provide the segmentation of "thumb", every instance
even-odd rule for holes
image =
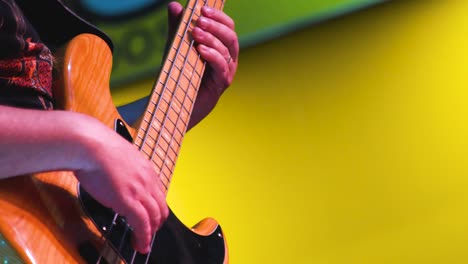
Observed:
[[[168,37],[171,38],[174,36],[176,30],[181,18],[183,12],[183,8],[181,4],[177,2],[173,1],[168,4]]]

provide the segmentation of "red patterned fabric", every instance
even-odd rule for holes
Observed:
[[[34,29],[23,15],[22,12],[13,0],[0,0],[0,14],[1,18],[0,25],[0,103],[25,107],[38,107],[48,109],[52,109],[52,85],[53,57],[48,47],[41,42]]]

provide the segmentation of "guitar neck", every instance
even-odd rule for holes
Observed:
[[[205,68],[205,63],[200,57],[191,34],[192,30],[196,24],[203,6],[207,6],[221,10],[224,6],[224,0],[188,0],[176,33],[168,50],[158,78],[155,83],[142,119],[138,128],[134,143],[148,159],[152,161],[157,169],[167,194],[174,170],[181,144],[185,134]]]

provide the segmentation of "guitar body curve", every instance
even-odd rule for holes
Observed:
[[[99,212],[91,212],[91,215],[83,209],[77,181],[70,172],[60,172],[21,176],[1,181],[0,187],[0,204],[2,212],[0,216],[0,232],[13,249],[9,252],[4,250],[0,252],[0,258],[8,258],[15,261],[15,256],[24,263],[146,263],[169,264],[216,264],[227,263],[227,250],[223,233],[217,222],[211,218],[207,218],[200,222],[191,229],[187,228],[171,211],[167,220],[155,236],[155,241],[150,254],[146,255],[137,254],[132,262],[133,251],[129,251],[130,243],[126,244],[125,248],[120,250],[115,249],[111,241],[106,241],[105,235],[95,223],[95,218],[104,218]]]
[[[6,243],[13,249],[11,252],[0,249],[0,254],[11,254],[11,259],[17,257],[24,263],[147,263],[168,264],[174,263],[195,264],[228,264],[227,245],[221,228],[214,219],[208,218],[200,222],[192,228],[187,228],[172,212],[163,226],[157,233],[150,253],[144,256],[128,257],[125,250],[130,244],[116,245],[105,231],[106,227],[99,224],[100,219],[108,218],[105,212],[93,211],[92,208],[100,208],[99,204],[86,196],[72,172],[60,171],[13,177],[0,181],[0,235],[6,239]],[[117,121],[125,126],[127,134],[134,138],[136,131],[125,123],[113,103],[109,87],[109,80],[112,62],[112,54],[105,41],[94,35],[82,34],[71,40],[58,54],[59,62],[64,72],[60,73],[54,91],[61,109],[83,113],[92,116],[111,128],[115,130]]]

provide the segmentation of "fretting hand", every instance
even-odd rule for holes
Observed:
[[[234,78],[238,65],[239,45],[234,22],[227,14],[220,10],[211,8],[206,6],[201,9],[201,16],[198,18],[196,27],[192,31],[193,37],[197,44],[197,49],[203,59],[208,63],[203,77],[188,127],[189,129],[199,122],[210,113],[217,103],[222,94],[231,84]],[[169,40],[174,35],[184,9],[180,3],[176,2],[171,2],[168,6],[169,30]]]

